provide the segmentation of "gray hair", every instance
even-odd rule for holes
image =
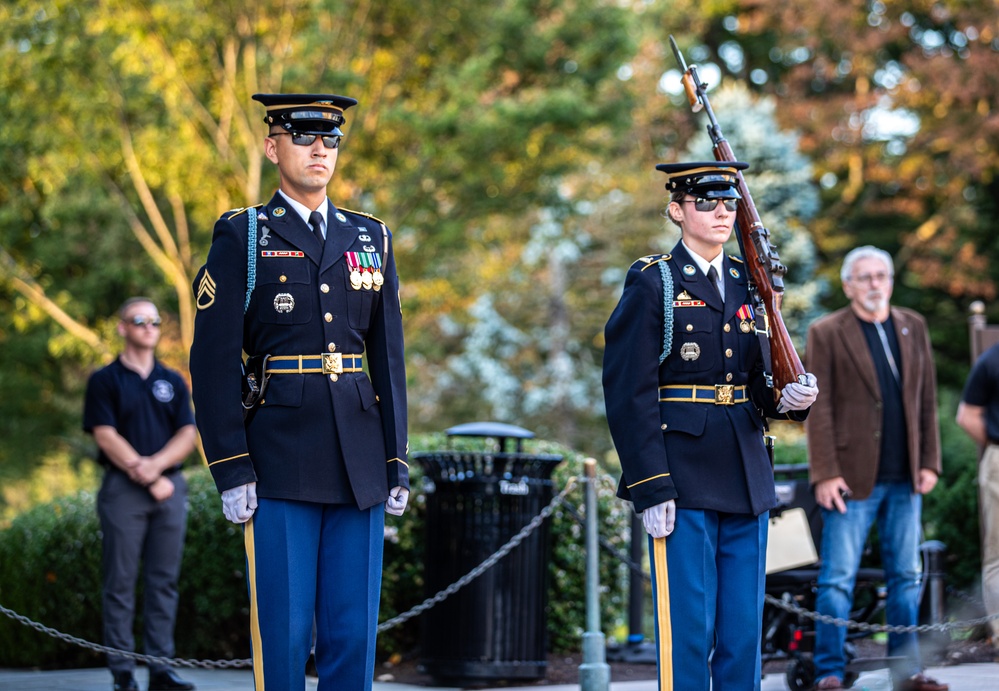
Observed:
[[[846,283],[852,274],[853,268],[857,261],[864,259],[876,259],[884,263],[887,268],[890,277],[894,275],[893,261],[891,255],[887,252],[870,245],[866,245],[851,250],[845,257],[841,269],[840,275],[842,283]]]

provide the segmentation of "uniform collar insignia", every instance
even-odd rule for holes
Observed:
[[[280,218],[284,216],[287,212],[284,207],[278,207],[274,209],[273,213],[276,218]]]

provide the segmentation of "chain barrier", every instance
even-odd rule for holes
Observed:
[[[771,605],[817,622],[872,633],[894,633],[898,634],[911,633],[946,632],[957,629],[970,629],[994,620],[999,620],[999,614],[985,616],[972,620],[934,624],[905,626],[897,625],[885,625],[873,624],[834,617],[806,609],[794,603],[788,594],[783,600],[769,594],[765,594],[765,601]]]
[[[36,622],[7,608],[0,604],[0,612],[12,619],[35,630],[74,645],[100,653],[106,653],[150,663],[191,668],[197,667],[206,668],[223,668],[246,667],[251,666],[251,660],[247,659],[239,660],[194,660],[153,656],[126,651],[94,643],[59,631]]]
[[[651,582],[651,576],[642,566],[631,559],[630,556],[612,544],[608,539],[601,535],[598,535],[598,541],[601,547],[615,558],[623,563],[633,572],[642,577],[646,581]],[[564,500],[561,502],[564,509],[581,525],[585,525],[585,517],[573,506]]]
[[[555,496],[547,506],[504,545],[492,555],[459,579],[447,587],[408,611],[390,619],[377,626],[379,634],[418,615],[447,598],[477,578],[516,547],[535,530],[554,512],[555,508],[575,485],[577,481],[577,477],[570,477],[565,487],[560,493]]]
[[[528,523],[497,551],[452,584],[407,611],[378,624],[377,632],[382,633],[419,615],[447,598],[479,577],[518,546],[548,518],[559,505],[581,524],[586,520],[565,498],[578,482],[587,482],[586,478],[569,477],[564,488]],[[0,613],[30,628],[68,643],[99,653],[112,654],[142,662],[189,668],[221,669],[251,667],[252,659],[220,660],[198,660],[152,656],[113,648],[88,641],[43,625],[0,604]],[[948,632],[957,629],[969,629],[999,619],[999,613],[971,620],[914,626],[879,625],[834,617],[806,609],[794,603],[790,595],[780,598],[765,593],[765,601],[770,605],[816,622],[872,633],[913,633]],[[641,565],[636,563],[601,535],[598,540],[603,548],[633,571],[642,575],[645,580],[650,580],[650,576]],[[981,604],[973,598],[948,586],[947,592],[969,603]],[[595,480],[613,487],[616,483],[609,475],[602,475]]]
[[[424,612],[475,580],[518,546],[550,516],[558,505],[569,506],[563,499],[575,486],[580,478],[570,477],[565,486],[541,511],[514,536],[494,553],[455,582],[413,608],[378,625],[377,632],[382,633]],[[64,633],[34,621],[7,608],[0,604],[0,613],[24,625],[65,642],[99,653],[112,654],[142,662],[190,668],[232,668],[251,667],[252,659],[226,660],[197,660],[151,656],[101,645]]]

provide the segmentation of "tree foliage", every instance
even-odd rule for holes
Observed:
[[[183,370],[192,329],[191,278],[206,255],[213,221],[222,211],[269,198],[277,177],[261,154],[261,108],[249,98],[254,92],[331,91],[356,97],[330,193],[335,203],[383,217],[394,232],[403,289],[413,431],[436,430],[474,419],[499,417],[601,456],[610,449],[599,386],[603,326],[617,298],[625,269],[636,257],[668,250],[678,237],[660,215],[667,199],[654,164],[705,152],[702,122],[670,85],[677,67],[665,39],[670,33],[711,82],[717,110],[738,154],[752,163],[750,186],[789,269],[786,320],[798,339],[816,312],[844,305],[837,274],[843,254],[856,244],[877,244],[897,256],[896,301],[928,315],[942,384],[956,389],[967,372],[965,305],[975,298],[994,302],[997,271],[987,259],[995,252],[998,30],[989,0],[711,1],[514,0],[383,3],[366,0],[145,1],[12,0],[0,6],[0,383],[0,477],[7,506],[25,493],[15,480],[32,475],[57,488],[93,446],[78,429],[85,375],[116,352],[112,313],[127,295],[148,294],[167,317],[161,355]]]

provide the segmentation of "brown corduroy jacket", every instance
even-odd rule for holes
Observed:
[[[852,491],[852,498],[862,499],[871,495],[877,476],[882,428],[882,397],[871,352],[857,318],[849,306],[815,321],[809,328],[806,353],[806,369],[816,376],[820,392],[806,421],[810,482],[813,486],[820,481],[842,476]],[[925,319],[915,311],[892,306],[891,315],[901,353],[903,397],[911,474],[915,488],[921,467],[941,473],[941,464],[935,368]]]

